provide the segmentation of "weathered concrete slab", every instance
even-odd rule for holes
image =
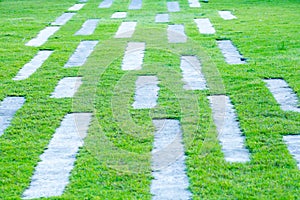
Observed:
[[[230,11],[218,11],[219,14],[221,18],[223,18],[225,20],[230,20],[238,18],[237,17],[233,15]]]
[[[176,199],[186,200],[191,199],[192,194],[188,190],[189,183],[188,178],[185,172],[186,171],[184,149],[182,142],[182,133],[180,124],[178,120],[166,119],[160,120],[153,120],[153,123],[156,128],[156,131],[154,137],[154,147],[152,151],[152,174],[154,178],[152,181],[150,189],[154,200],[169,199],[167,200]]]
[[[264,81],[276,100],[280,106],[282,110],[287,111],[289,111],[300,112],[300,107],[298,107],[299,104],[297,95],[294,92],[289,86],[283,79],[265,79]]]
[[[31,181],[29,188],[27,188],[23,194],[23,199],[27,199],[58,196],[62,195],[64,190],[66,186],[69,182],[69,177],[72,169],[73,169],[79,147],[83,146],[83,140],[87,133],[88,128],[91,120],[91,113],[74,113],[66,115],[61,123],[60,127],[56,129],[56,131],[48,146],[44,152],[40,157],[41,160],[36,167],[33,175]]]
[[[61,26],[67,23],[76,13],[63,13],[61,16],[56,19],[56,21],[51,23],[51,25],[57,26]]]
[[[117,12],[113,13],[114,14],[110,17],[112,18],[115,19],[113,18],[117,19],[126,18],[127,16],[127,12]]]
[[[168,37],[168,42],[171,43],[185,43],[187,41],[187,37],[184,31],[184,25],[168,25],[167,33]]]
[[[45,62],[53,52],[54,51],[42,50],[44,51],[39,51],[37,55],[28,63],[24,65],[13,79],[14,80],[23,80],[29,78],[37,69],[41,67],[44,62]]]
[[[125,53],[122,64],[122,70],[138,70],[142,69],[144,55],[145,49],[146,44],[141,42],[129,42],[127,47]]]
[[[134,109],[144,109],[153,108],[157,105],[158,93],[159,89],[158,84],[159,82],[157,77],[155,76],[139,76],[136,82],[136,90],[134,98],[135,101],[134,102],[132,105]]]
[[[79,30],[74,34],[77,35],[92,35],[94,32],[100,20],[101,19],[90,19],[86,21],[85,21],[80,30]]]
[[[174,1],[175,2],[167,2],[167,8],[169,12],[179,12],[180,11],[180,7],[178,2]]]
[[[202,73],[201,70],[201,65],[197,57],[195,56],[182,56],[181,59],[181,63],[180,67],[182,71],[183,77],[183,81],[185,82],[184,89],[189,90],[203,90],[207,89],[207,86],[205,78]]]
[[[157,14],[155,18],[155,22],[158,23],[164,23],[169,22],[169,14]]]
[[[201,34],[215,34],[216,31],[215,30],[213,26],[208,18],[203,18],[205,19],[194,19],[194,20],[197,25],[198,29]]]
[[[16,112],[22,107],[25,102],[25,98],[23,97],[7,97],[1,102],[0,109],[0,136],[3,135],[4,131],[10,126],[11,121],[13,118]]]
[[[69,59],[67,63],[66,63],[64,67],[66,68],[71,67],[82,66],[86,61],[89,56],[93,51],[98,42],[99,41],[81,41],[74,53]]]
[[[218,136],[226,161],[231,162],[240,162],[242,163],[250,161],[250,154],[248,150],[244,145],[245,141],[245,137],[243,136],[238,123],[234,108],[228,96],[222,95],[217,95],[215,96],[209,96],[208,98],[210,102],[214,121],[217,128]]]
[[[290,153],[294,158],[297,162],[298,169],[300,169],[300,135],[287,135],[282,137],[284,141],[287,145],[288,149]]]
[[[86,4],[74,4],[73,6],[68,9],[68,11],[78,11],[82,9],[85,5]]]
[[[230,40],[218,40],[217,43],[224,57],[226,62],[229,64],[245,64],[246,62],[242,55],[241,55],[237,49],[232,43]]]
[[[51,95],[51,98],[69,98],[73,97],[81,85],[82,83],[82,78],[80,77],[66,77],[62,79],[61,79],[56,87],[54,91]]]
[[[189,7],[193,8],[197,8],[201,7],[201,5],[198,0],[188,0],[189,4]]]
[[[131,0],[131,2],[128,9],[131,10],[137,10],[142,8],[142,0]]]
[[[99,4],[99,8],[110,8],[113,2],[113,0],[104,0]]]
[[[122,23],[118,29],[117,34],[116,32],[115,38],[131,38],[134,32],[135,32],[135,27],[136,29],[137,22],[122,22]]]
[[[37,36],[37,37],[32,39],[24,45],[29,46],[31,46],[38,47],[42,45],[46,42],[47,42],[48,38],[52,36],[55,32],[59,30],[60,27],[47,27],[41,31],[40,32]]]

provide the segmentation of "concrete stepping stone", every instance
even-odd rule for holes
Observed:
[[[226,62],[229,64],[245,64],[246,62],[242,55],[241,55],[237,49],[232,43],[230,40],[218,40],[217,43],[224,57]]]
[[[14,80],[23,80],[29,78],[36,70],[42,66],[42,65],[49,57],[53,52],[54,51],[45,50],[41,50],[43,51],[39,51],[37,55],[28,63],[24,65],[13,79]]]
[[[184,25],[168,25],[167,33],[168,37],[168,42],[171,43],[185,43],[187,41],[187,37],[184,31]]]
[[[131,10],[137,10],[142,8],[142,0],[131,0],[131,2],[128,9]]]
[[[179,12],[180,11],[180,7],[178,2],[174,1],[175,2],[167,2],[167,8],[169,12]]]
[[[244,163],[250,161],[250,154],[248,150],[244,145],[245,141],[245,137],[243,136],[238,123],[234,108],[228,96],[222,95],[216,95],[214,96],[209,96],[208,98],[210,102],[211,107],[214,121],[217,128],[218,136],[225,158],[226,162],[239,162]]]
[[[221,18],[223,18],[225,20],[230,20],[238,18],[237,17],[233,15],[230,11],[218,11],[219,14]]]
[[[178,120],[166,119],[160,120],[152,120],[156,130],[154,137],[154,143],[152,153],[152,174],[154,178],[151,184],[150,190],[154,200],[169,199],[167,200],[176,199],[186,200],[191,199],[192,194],[188,190],[189,183],[188,178],[185,172],[186,170],[185,162],[184,147],[182,143],[182,133],[180,124]]]
[[[116,32],[115,38],[131,38],[134,32],[135,32],[135,27],[136,29],[137,22],[122,22],[122,23],[118,29],[117,34]]]
[[[110,8],[113,2],[113,0],[104,0],[99,4],[99,8]]]
[[[55,91],[51,94],[51,98],[69,98],[73,97],[81,85],[82,83],[82,78],[80,77],[66,77],[59,81],[59,82],[55,89]]]
[[[48,38],[52,36],[54,33],[58,31],[60,27],[46,27],[44,30],[40,31],[40,32],[37,36],[37,37],[32,39],[24,45],[29,46],[31,46],[38,47],[42,45],[46,42],[47,42]]]
[[[127,12],[117,12],[113,13],[114,14],[110,17],[113,19],[117,19],[126,18],[127,16]]]
[[[76,4],[74,5],[67,10],[69,11],[78,11],[82,9],[85,5],[86,4]]]
[[[201,7],[201,5],[198,0],[188,0],[189,4],[190,7],[193,8]]]
[[[183,76],[183,80],[185,83],[184,87],[183,88],[187,90],[206,90],[207,88],[206,80],[205,79],[201,71],[201,65],[197,57],[195,56],[182,56],[181,58],[181,62],[180,67],[182,71]]]
[[[4,134],[4,132],[9,126],[13,117],[18,110],[22,107],[25,102],[25,98],[23,97],[7,97],[1,102],[0,107],[0,136]]]
[[[157,14],[155,18],[155,22],[158,23],[164,23],[169,22],[169,14]]]
[[[76,13],[63,13],[62,15],[55,20],[55,22],[52,22],[51,25],[56,26],[61,26],[67,23]]]
[[[216,31],[215,30],[213,26],[208,18],[203,18],[205,19],[194,19],[194,20],[197,25],[198,29],[201,34],[215,34]]]
[[[60,127],[56,129],[56,131],[48,146],[44,152],[40,157],[41,160],[35,168],[35,171],[31,179],[31,182],[29,188],[27,188],[23,194],[23,199],[27,199],[58,196],[62,195],[66,186],[69,182],[69,177],[74,165],[79,148],[83,146],[83,140],[87,134],[87,131],[92,117],[91,113],[74,113],[70,114],[67,114],[62,121]]]
[[[300,168],[300,135],[285,135],[287,136],[283,136],[283,139],[287,146],[290,153],[294,158],[297,162],[297,166],[299,170]]]
[[[77,48],[76,49],[74,53],[69,59],[67,63],[66,63],[64,67],[66,68],[71,67],[82,66],[86,61],[89,56],[93,51],[98,42],[99,41],[81,41]]]
[[[264,81],[266,84],[268,88],[273,95],[277,102],[280,106],[283,111],[289,111],[300,112],[300,107],[298,107],[299,104],[297,96],[294,92],[289,86],[283,79],[265,79]]]
[[[92,35],[94,32],[100,20],[101,19],[90,19],[86,21],[85,21],[80,30],[79,30],[74,34],[77,35]]]
[[[144,109],[153,108],[157,105],[158,93],[159,89],[158,84],[159,82],[157,77],[155,76],[139,76],[136,82],[136,90],[134,98],[135,101],[134,102],[132,105],[134,109]]]
[[[144,56],[145,48],[146,44],[141,42],[129,42],[126,49],[122,64],[122,70],[138,70],[142,69],[143,60]]]

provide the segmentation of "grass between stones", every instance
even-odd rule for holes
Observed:
[[[300,9],[298,0],[279,1],[237,0],[216,0],[201,4],[201,8],[190,8],[187,0],[179,0],[180,12],[169,12],[169,24],[183,24],[188,38],[186,43],[168,44],[166,23],[162,24],[153,22],[157,13],[167,13],[167,1],[143,0],[141,10],[127,10],[130,1],[115,0],[110,8],[104,9],[98,8],[100,0],[89,0],[86,5],[40,47],[30,47],[24,45],[77,2],[72,0],[59,1],[55,0],[50,1],[38,0],[14,1],[2,0],[0,4],[0,84],[0,101],[9,96],[23,96],[27,101],[15,115],[10,125],[0,138],[0,199],[18,199],[29,185],[31,177],[42,153],[65,115],[72,112],[93,112],[93,118],[84,145],[79,151],[75,165],[70,177],[70,183],[61,197],[54,197],[50,199],[151,199],[150,188],[151,178],[151,153],[155,128],[152,123],[152,119],[166,118],[179,120],[182,126],[186,157],[187,174],[193,199],[271,199],[290,199],[297,198],[300,191],[300,174],[296,162],[290,154],[283,140],[283,135],[300,134],[300,114],[282,110],[264,83],[263,79],[278,78],[284,79],[300,99],[300,69],[299,42]],[[251,155],[251,161],[245,164],[239,163],[232,164],[225,161],[213,122],[207,95],[224,94],[229,96],[234,106],[247,147]],[[138,76],[158,76],[160,91],[157,105],[154,109],[135,110],[131,106],[134,101],[135,82]],[[207,80],[209,90],[199,91],[184,90],[180,65],[180,56],[196,55],[202,63],[202,71]],[[146,46],[143,66],[141,70],[121,71],[121,64],[128,41],[133,42],[145,42]],[[49,97],[62,77],[82,77],[82,84],[74,98],[56,99]],[[82,67],[65,68],[63,67],[81,41],[99,41],[93,52]],[[41,49],[54,51],[39,69],[26,80],[17,81],[13,80],[19,70],[37,54]],[[216,40],[231,40],[247,60],[247,65],[228,65],[217,45]],[[127,11],[127,17],[124,21],[138,22],[132,38],[113,38],[123,19],[110,19],[111,15],[118,11]],[[94,33],[87,36],[73,36],[87,19],[101,19]],[[216,34],[206,35],[200,34],[193,19],[208,18],[216,30]],[[218,10],[229,10],[238,19],[224,20],[218,14]]]

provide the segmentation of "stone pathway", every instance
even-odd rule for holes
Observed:
[[[168,25],[167,32],[168,38],[168,42],[171,43],[185,43],[187,41],[187,37],[184,31],[184,25]]]
[[[85,21],[80,30],[79,30],[74,34],[77,35],[92,35],[94,32],[100,20],[101,19],[90,19],[86,21]]]
[[[142,69],[143,60],[144,56],[145,46],[146,46],[145,43],[139,42],[129,42],[126,49],[122,64],[122,70],[138,70]]]
[[[82,9],[85,5],[86,4],[76,4],[74,5],[67,10],[69,11],[78,11]]]
[[[219,14],[221,18],[223,18],[225,20],[230,20],[238,18],[237,17],[233,15],[232,14],[230,11],[218,11]]]
[[[127,16],[127,12],[115,12],[111,17],[111,18],[116,19],[126,18]]]
[[[61,28],[59,27],[46,27],[44,30],[40,31],[40,33],[36,36],[38,37],[34,38],[25,44],[28,46],[31,46],[38,47],[42,45],[46,42],[47,42],[48,38],[50,37]]]
[[[138,10],[142,8],[142,0],[131,0],[131,2],[128,9],[131,10]]]
[[[205,19],[194,19],[194,20],[197,25],[198,29],[201,34],[215,34],[216,31],[215,30],[213,26],[208,18],[203,18]]]
[[[217,43],[221,51],[225,58],[225,61],[229,64],[245,64],[246,62],[242,55],[239,53],[238,49],[234,46],[230,40],[218,40]]]
[[[62,79],[61,79],[56,87],[54,92],[51,95],[52,98],[69,98],[73,97],[81,85],[82,83],[82,78],[80,77],[66,77]]]
[[[110,8],[113,2],[113,0],[104,0],[99,4],[99,8]]]
[[[297,162],[297,166],[299,170],[300,168],[300,135],[287,135],[282,137],[284,141],[287,145],[288,149],[290,153],[295,159]]]
[[[167,2],[167,8],[169,12],[179,12],[180,11],[180,7],[178,2]]]
[[[54,21],[56,22],[52,22],[51,25],[56,26],[60,26],[65,25],[70,19],[71,21],[71,18],[77,13],[65,13],[63,14]]]
[[[115,35],[115,38],[131,38],[135,31],[135,30],[137,23],[138,22],[122,22],[122,23],[118,29]]]
[[[197,8],[201,7],[201,6],[198,0],[188,0],[189,4],[190,7],[193,8]]]
[[[157,14],[155,18],[155,22],[158,23],[164,23],[169,22],[169,15],[167,14]]]

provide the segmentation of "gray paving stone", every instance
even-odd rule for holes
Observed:
[[[61,79],[56,87],[54,92],[51,95],[52,98],[69,98],[73,97],[81,85],[82,83],[82,78],[80,77],[66,77],[62,79]]]
[[[137,23],[138,22],[122,22],[122,23],[118,29],[118,31],[116,33],[115,38],[131,38],[135,31],[135,30]]]
[[[242,55],[241,55],[237,49],[232,43],[230,40],[218,40],[217,43],[224,57],[225,57],[225,61],[229,64],[245,64],[246,62]]]
[[[131,0],[131,2],[128,9],[131,10],[137,10],[142,8],[142,0]]]
[[[179,12],[180,11],[180,7],[178,2],[174,1],[176,2],[167,2],[167,8],[169,12]]]
[[[82,9],[85,5],[86,4],[74,4],[73,6],[68,9],[68,11],[78,11]]]
[[[188,190],[189,183],[188,178],[185,172],[186,171],[184,149],[182,142],[182,133],[180,124],[178,120],[166,119],[160,120],[152,120],[156,130],[154,137],[154,147],[152,151],[152,174],[154,178],[151,184],[150,190],[154,200],[171,200],[176,199],[185,200],[191,199],[192,194]]]
[[[201,65],[197,57],[195,56],[182,56],[181,59],[181,63],[180,67],[182,71],[183,77],[183,81],[185,82],[184,89],[189,90],[203,90],[207,89],[207,86],[205,78],[202,73],[201,70]]]
[[[294,158],[297,162],[297,166],[299,170],[300,168],[300,135],[285,135],[287,136],[283,136],[283,139],[287,146],[290,153]]]
[[[192,8],[196,8],[201,7],[201,5],[198,0],[188,0],[190,8],[191,7]]]
[[[24,45],[29,46],[31,46],[38,47],[42,45],[46,42],[47,42],[48,38],[52,36],[55,32],[59,30],[60,27],[55,27],[56,26],[52,27],[47,27],[41,31],[40,32],[37,36],[37,37],[32,39]]]
[[[297,95],[294,92],[289,86],[283,79],[265,79],[264,81],[276,100],[280,106],[282,110],[287,111],[289,111],[300,112],[300,107],[298,107],[299,103]]]
[[[56,129],[56,131],[48,146],[44,152],[40,157],[41,160],[36,167],[33,175],[31,181],[29,188],[27,188],[23,194],[23,199],[27,199],[58,196],[62,195],[66,186],[69,182],[69,177],[74,165],[79,148],[83,146],[83,140],[87,133],[88,128],[91,120],[91,113],[74,113],[66,115],[61,123],[60,127]]]
[[[139,42],[129,42],[126,49],[122,64],[122,70],[138,70],[142,69],[144,55],[145,49],[145,43]]]
[[[53,52],[54,51],[43,50],[41,52],[40,50],[36,56],[28,63],[24,65],[22,69],[20,69],[20,70],[17,74],[13,79],[14,80],[23,80],[29,78],[36,70],[42,66],[42,65],[49,57]]]
[[[187,41],[187,37],[184,31],[184,25],[168,25],[167,33],[168,37],[168,42],[171,43],[185,43]]]
[[[79,30],[74,34],[77,35],[92,35],[94,32],[100,20],[101,19],[90,19],[86,21],[85,21],[80,30]]]
[[[18,110],[22,107],[25,102],[25,98],[23,97],[7,97],[1,102],[0,109],[0,136],[3,135],[4,132],[9,126],[13,117]]]
[[[110,17],[114,19],[126,18],[127,16],[127,12],[117,12],[113,13],[114,14]]]
[[[99,41],[82,41],[78,46],[75,51],[73,55],[69,58],[68,62],[66,63],[64,67],[66,68],[71,67],[82,66],[86,61],[89,56],[93,51],[98,42]]]
[[[113,2],[113,0],[104,0],[99,4],[99,8],[110,8]]]
[[[208,98],[210,102],[214,121],[217,128],[218,136],[225,158],[226,162],[240,162],[242,163],[250,161],[250,154],[248,150],[244,145],[245,137],[243,136],[238,123],[234,108],[228,96],[222,95],[217,95],[215,96],[209,96]]]
[[[225,20],[230,20],[238,18],[237,17],[233,15],[232,15],[230,11],[218,11],[219,14],[221,18],[223,18]]]
[[[76,13],[63,13],[61,16],[56,19],[56,21],[51,23],[51,25],[57,26],[61,26],[67,23]]]
[[[194,19],[194,20],[197,25],[198,29],[201,34],[215,34],[216,31],[215,30],[213,26],[208,18],[203,18],[205,19]]]
[[[169,14],[157,14],[155,18],[155,22],[158,23],[164,23],[169,22]]]
[[[159,82],[157,77],[155,76],[139,76],[136,82],[136,90],[134,98],[135,101],[134,102],[132,105],[134,109],[142,109],[153,108],[157,105],[158,93],[159,89],[158,84]]]

